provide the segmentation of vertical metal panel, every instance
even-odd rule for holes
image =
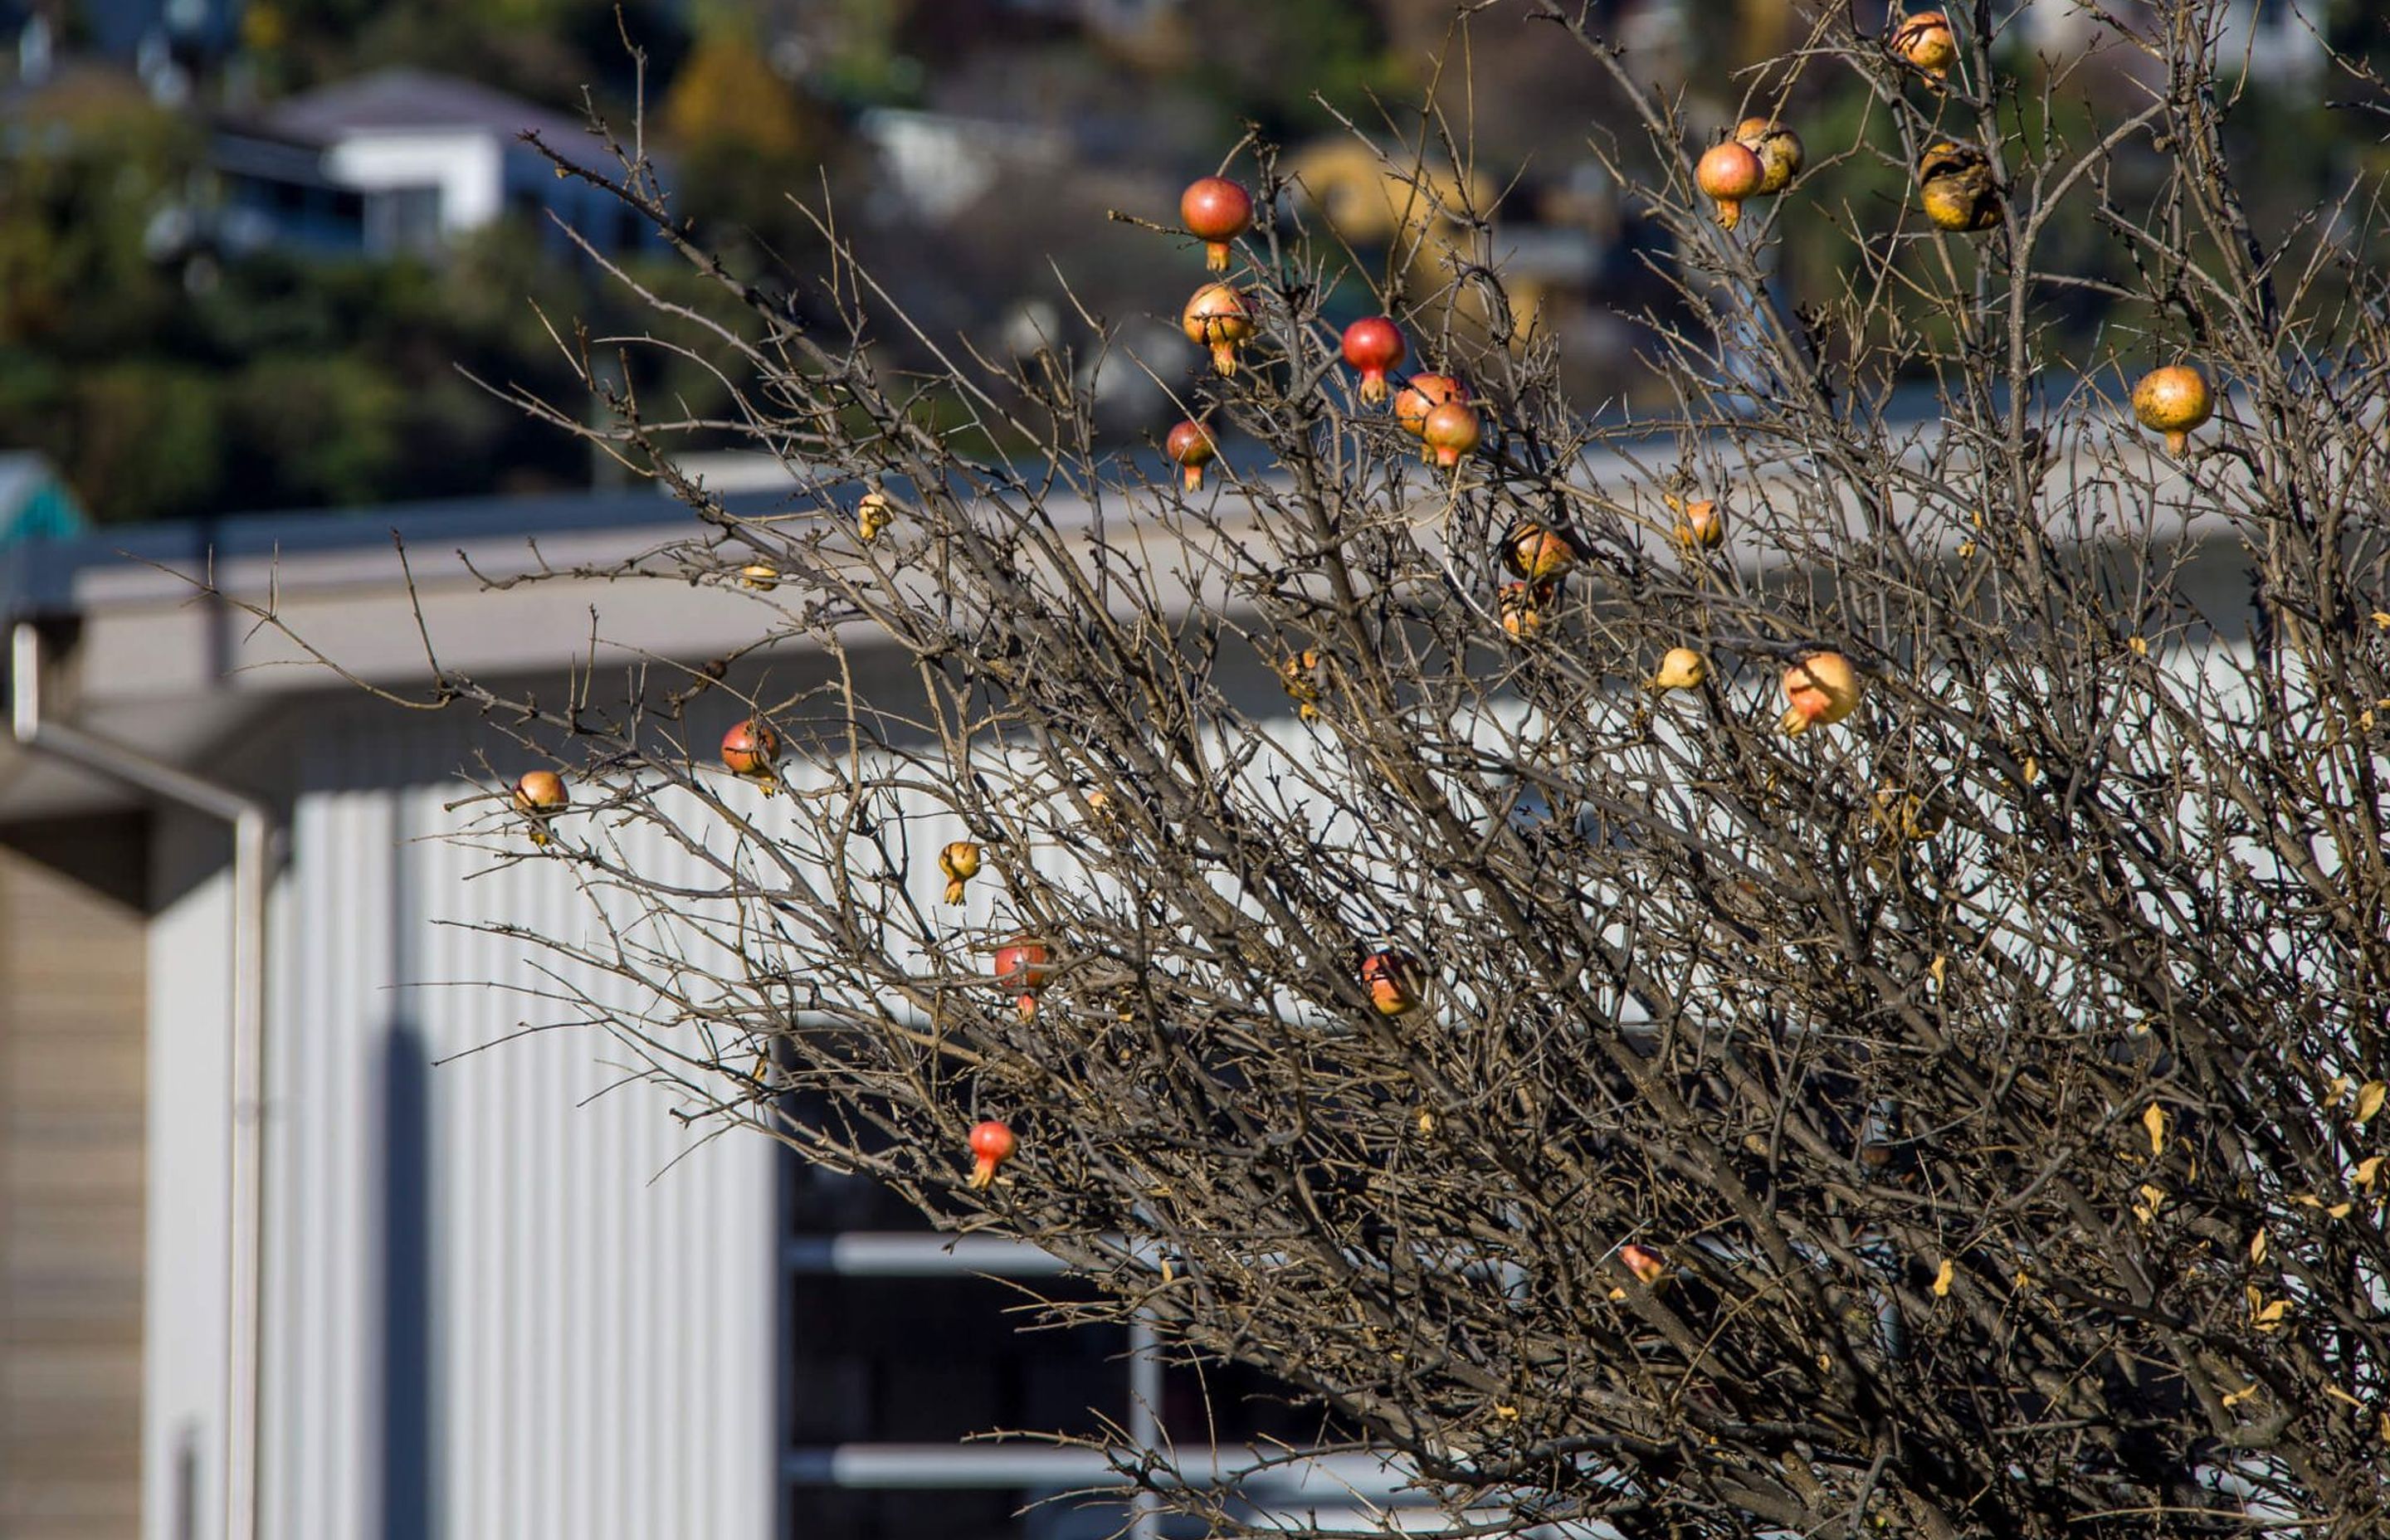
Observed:
[[[308,734],[276,931],[283,960],[272,1029],[267,1347],[267,1528],[276,1540],[381,1534],[405,1495],[439,1537],[568,1534],[602,1540],[704,1534],[711,1540],[764,1540],[774,1518],[774,1148],[761,1137],[737,1134],[697,1149],[656,1086],[624,1081],[637,1064],[619,1043],[583,1024],[546,1027],[575,1013],[504,987],[542,985],[533,949],[456,925],[502,919],[561,939],[589,933],[591,911],[559,862],[506,863],[440,840],[487,807],[445,808],[473,789],[453,777],[472,752],[464,730],[443,720],[343,713]],[[387,1200],[390,1035],[402,1025],[418,1033],[428,1057],[426,1470],[402,1474],[430,1488],[400,1495],[384,1490],[385,1407],[398,1405],[384,1372]],[[626,829],[636,853],[687,876],[686,857]],[[625,1004],[624,986],[564,968],[569,984]]]

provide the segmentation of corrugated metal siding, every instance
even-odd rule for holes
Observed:
[[[471,790],[454,777],[473,744],[443,720],[341,713],[335,729],[308,737],[283,889],[269,1084],[266,1532],[279,1540],[341,1535],[739,1540],[769,1534],[773,1509],[775,1146],[740,1134],[696,1149],[662,1090],[631,1081],[636,1062],[594,1028],[559,1022],[572,1010],[503,988],[541,982],[530,949],[463,927],[499,918],[564,938],[590,930],[590,907],[555,862],[495,866],[491,855],[440,840],[476,812],[443,807]],[[682,870],[687,859],[630,829],[623,838],[662,870]],[[615,1000],[622,988],[566,970],[567,982]]]

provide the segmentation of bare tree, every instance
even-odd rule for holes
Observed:
[[[757,289],[692,245],[635,144],[613,188],[721,288],[719,313],[658,301],[652,335],[571,346],[603,404],[523,402],[687,498],[689,538],[599,577],[750,584],[762,602],[754,651],[625,696],[536,703],[443,669],[432,699],[505,713],[572,784],[568,810],[484,802],[493,850],[568,865],[609,925],[605,944],[543,943],[640,987],[645,1009],[592,1009],[717,1114],[896,1188],[943,1226],[1015,1235],[1067,1257],[1104,1290],[1079,1317],[1153,1321],[1173,1353],[1258,1365],[1366,1448],[1399,1453],[1476,1533],[1596,1521],[1629,1536],[2374,1534],[2390,1521],[2390,1243],[2384,1235],[2390,1023],[2390,555],[2381,443],[2390,345],[2371,180],[2295,229],[2252,229],[2224,144],[2232,91],[2215,0],[2103,13],[2102,80],[2142,82],[2085,143],[2050,129],[2071,67],[2021,74],[1985,3],[1953,14],[1947,60],[1925,23],[1810,6],[1797,51],[1747,74],[1749,115],[1840,81],[1868,101],[1856,138],[1807,146],[1810,165],[1898,178],[1900,200],[1827,204],[1798,180],[1722,224],[1700,186],[1748,189],[1683,118],[1572,5],[1528,5],[1637,120],[1592,146],[1671,245],[1647,358],[1673,409],[1603,418],[1556,392],[1554,344],[1512,310],[1461,125],[1434,111],[1369,126],[1444,250],[1440,289],[1379,296],[1409,340],[1405,368],[1466,381],[1448,467],[1357,389],[1319,306],[1359,274],[1253,142],[1229,166],[1259,194],[1229,281],[1253,309],[1235,360],[1126,358],[1091,314],[1018,364],[914,328],[820,211],[835,264],[796,291]],[[1203,483],[1095,441],[1085,381],[1095,360],[1154,370],[1219,447]],[[803,486],[794,513],[739,517],[676,467],[693,433],[773,453]],[[1848,251],[1831,303],[1780,303],[1767,256],[1790,220],[1832,222]],[[610,387],[617,350],[663,350],[713,369],[732,408],[700,417]],[[1205,279],[1184,235],[1154,230],[1157,312]],[[2088,275],[2043,265],[2058,221],[2095,227],[2109,266]],[[1224,1493],[1127,1461],[1161,1501],[1225,1520]],[[624,821],[662,830],[694,879],[627,857]],[[2061,327],[2088,290],[2107,329]]]

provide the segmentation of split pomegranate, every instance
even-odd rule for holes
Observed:
[[[1362,960],[1358,973],[1375,1010],[1390,1018],[1402,1015],[1417,1007],[1423,981],[1419,958],[1407,951],[1388,947],[1371,953]]]
[[[1341,341],[1343,361],[1360,372],[1359,396],[1364,403],[1375,404],[1384,402],[1390,392],[1385,375],[1403,362],[1407,350],[1402,333],[1389,317],[1380,316],[1356,320],[1345,328]]]
[[[944,901],[948,905],[963,904],[966,883],[982,870],[983,853],[979,844],[966,841],[957,841],[945,845],[939,855],[939,867],[947,880]]]
[[[1182,468],[1183,486],[1189,493],[1200,490],[1203,478],[1203,467],[1216,456],[1217,443],[1206,428],[1191,420],[1184,420],[1172,429],[1166,439],[1166,454]]]
[[[866,494],[859,502],[856,508],[857,533],[864,542],[873,541],[893,519],[893,504],[883,492],[874,491]]]
[[[2187,449],[2189,433],[2209,420],[2214,407],[2214,392],[2201,371],[2187,365],[2174,365],[2152,370],[2136,384],[2131,400],[2137,417],[2145,427],[2164,433],[2169,451],[2179,456]]]
[[[1756,192],[1761,196],[1773,196],[1791,185],[1805,162],[1805,146],[1796,133],[1773,119],[1754,117],[1743,120],[1735,129],[1734,139],[1757,156],[1763,168],[1763,179]]]
[[[1189,232],[1206,242],[1207,267],[1214,272],[1225,272],[1230,263],[1230,243],[1247,232],[1253,224],[1253,199],[1240,184],[1219,176],[1203,176],[1189,186],[1181,195],[1181,217]]]
[[[1694,181],[1702,193],[1715,201],[1719,224],[1729,231],[1738,225],[1741,201],[1761,193],[1766,180],[1766,169],[1758,155],[1741,143],[1729,139],[1711,148],[1697,162]]]
[[[1465,404],[1448,402],[1433,407],[1424,419],[1421,435],[1424,444],[1432,452],[1435,464],[1444,468],[1457,467],[1464,456],[1475,451],[1483,437],[1476,412]]]
[[[1938,10],[1928,10],[1908,16],[1893,32],[1890,45],[1894,53],[1910,65],[1937,79],[1945,77],[1957,58],[1957,43],[1947,14]]]
[[[1016,991],[1016,1009],[1024,1020],[1035,1014],[1038,995],[1047,984],[1050,951],[1043,943],[1028,938],[1015,938],[997,949],[993,959],[993,970],[997,982]]]
[[[1210,348],[1216,374],[1232,377],[1237,367],[1236,353],[1255,332],[1256,310],[1249,296],[1230,285],[1214,283],[1199,289],[1189,300],[1182,314],[1182,327],[1189,340]]]
[[[726,731],[722,740],[720,752],[723,764],[735,775],[756,780],[769,790],[778,747],[777,736],[769,726],[752,717],[735,725]]]
[[[770,563],[755,562],[741,567],[739,576],[746,586],[763,592],[769,592],[776,588],[781,577],[779,571]]]
[[[1577,564],[1580,555],[1573,539],[1531,520],[1523,519],[1510,525],[1505,535],[1500,558],[1506,569],[1518,577],[1537,583],[1562,578]]]
[[[1789,705],[1778,725],[1789,735],[1796,736],[1813,725],[1836,724],[1850,714],[1858,704],[1859,687],[1856,673],[1847,660],[1836,651],[1815,652],[1783,670],[1780,684]]]
[[[969,1186],[975,1190],[985,1190],[993,1185],[999,1167],[1011,1159],[1018,1148],[1016,1136],[1005,1123],[988,1119],[977,1124],[969,1132],[968,1142],[974,1161]]]

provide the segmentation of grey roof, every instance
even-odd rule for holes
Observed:
[[[275,105],[263,114],[266,127],[292,137],[327,145],[361,134],[440,130],[478,130],[511,139],[526,130],[536,131],[551,148],[567,154],[586,153],[591,146],[585,123],[572,117],[462,78],[406,68],[392,68],[328,85]]]

